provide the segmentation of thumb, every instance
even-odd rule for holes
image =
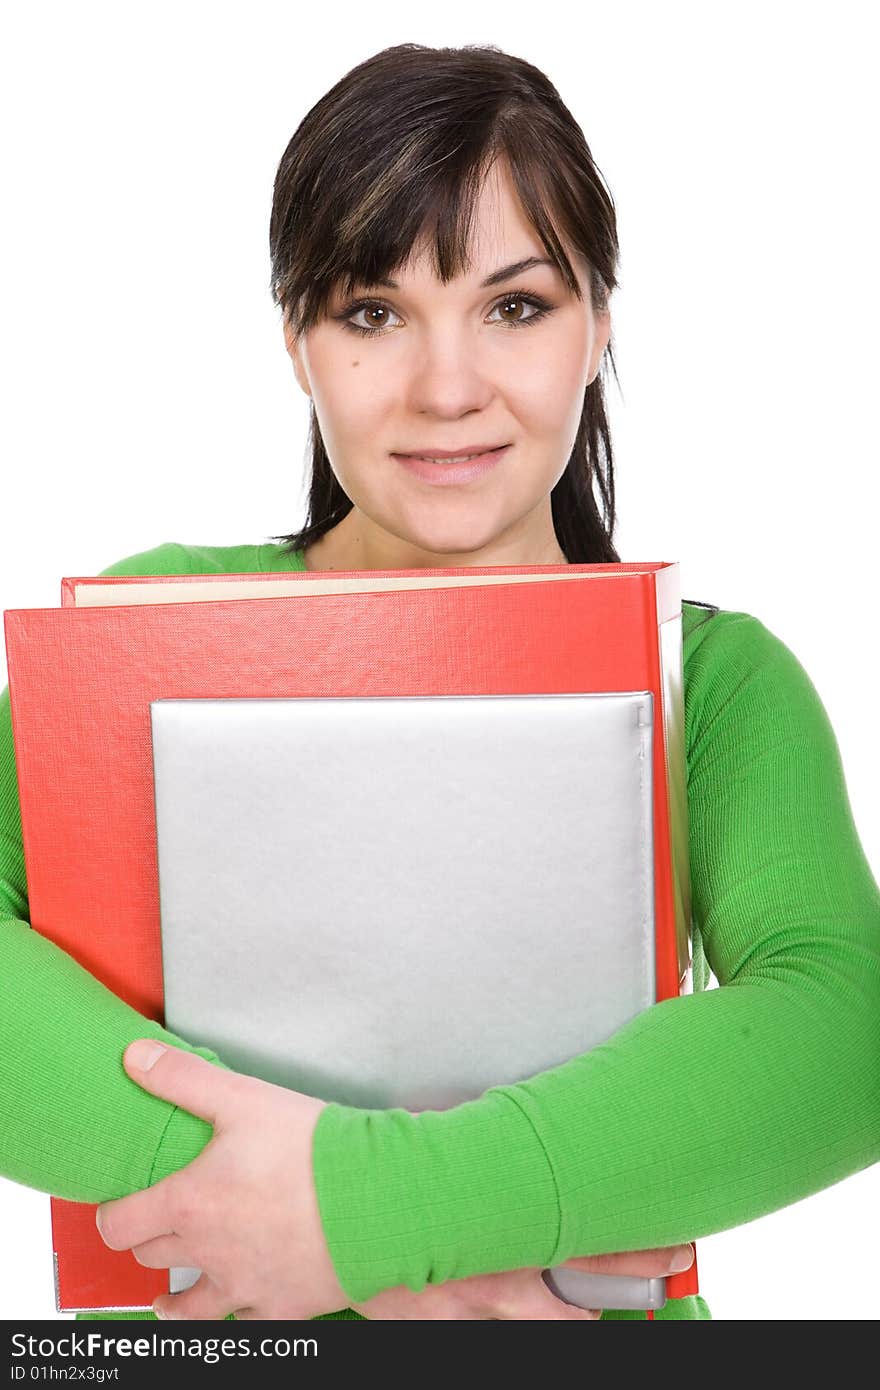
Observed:
[[[224,1113],[228,1116],[230,1103],[237,1093],[237,1074],[190,1052],[161,1043],[154,1039],[139,1039],[129,1044],[122,1055],[125,1072],[145,1090],[177,1105],[216,1126]]]

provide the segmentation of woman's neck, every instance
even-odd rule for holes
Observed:
[[[452,556],[438,554],[427,558],[414,547],[400,546],[396,551],[393,542],[387,548],[368,543],[358,526],[353,510],[342,521],[305,549],[303,559],[305,569],[312,571],[361,571],[375,569],[431,569],[490,566],[561,565],[569,563],[559,544],[554,531],[540,544],[500,545],[493,551],[488,547],[482,552],[463,552]]]

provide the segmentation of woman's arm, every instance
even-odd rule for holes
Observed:
[[[129,1007],[58,946],[30,927],[7,688],[0,695],[0,977],[2,984],[0,1026],[0,1174],[31,1187],[69,1199],[95,1202],[143,1188],[152,1180],[153,1158],[161,1143],[164,1162],[178,1168],[195,1158],[211,1136],[210,1125],[142,1091],[124,1073],[121,1058],[127,1043],[140,1036],[159,1037],[216,1062],[215,1052],[194,1047]]]
[[[213,1050],[195,1047],[129,1007],[59,947],[30,927],[22,835],[8,687],[0,695],[0,1058],[0,1174],[31,1187],[72,1200],[96,1202],[142,1189],[152,1181],[154,1157],[161,1146],[165,1169],[183,1167],[199,1153],[211,1137],[211,1127],[202,1120],[142,1091],[124,1072],[121,1057],[128,1043],[141,1036],[158,1037],[220,1064]],[[103,574],[185,572],[189,567],[182,547],[167,544],[111,565]]]
[[[361,1301],[400,1283],[414,1289],[474,1274],[554,1263],[578,1255],[675,1245],[755,1219],[845,1178],[880,1159],[880,895],[853,823],[836,737],[816,690],[794,654],[759,621],[745,613],[721,612],[684,645],[690,848],[694,923],[720,988],[657,1003],[594,1050],[520,1083],[490,1088],[482,1097],[445,1111],[368,1110],[331,1103],[320,1114],[314,1141],[315,1179],[325,1234],[341,1284],[350,1298]]]

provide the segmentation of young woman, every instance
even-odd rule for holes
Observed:
[[[102,1238],[151,1267],[196,1266],[204,1272],[192,1289],[156,1301],[162,1317],[451,1319],[645,1317],[616,1310],[575,1310],[552,1296],[539,1271],[560,1262],[618,1273],[664,1274],[691,1261],[689,1242],[780,1208],[862,1169],[880,1158],[880,1091],[874,1041],[880,996],[880,895],[853,825],[836,739],[818,695],[795,655],[754,616],[685,601],[683,623],[695,992],[650,1008],[598,1050],[445,1111],[373,1111],[338,1105],[231,1072],[212,1052],[144,1020],[29,926],[7,695],[0,704],[0,943],[4,979],[15,982],[0,1017],[0,1172],[62,1197],[98,1203]],[[311,400],[311,487],[305,528],[256,547],[164,545],[109,566],[104,575],[615,562],[613,465],[601,374],[612,357],[609,303],[619,251],[613,205],[581,132],[549,80],[530,64],[492,48],[434,49],[402,44],[359,64],[308,112],[280,161],[271,218],[272,288],[297,382]],[[709,1318],[703,1298],[672,1299],[656,1317]],[[721,987],[707,991],[710,965]]]

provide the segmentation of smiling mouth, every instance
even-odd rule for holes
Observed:
[[[405,470],[426,486],[459,486],[477,482],[500,467],[512,445],[501,445],[479,453],[470,453],[441,458],[419,455],[393,455]]]
[[[508,447],[508,445],[480,447],[469,451],[456,454],[430,453],[420,453],[396,454],[395,457],[406,460],[415,460],[427,463],[447,465],[460,464],[471,462],[475,460],[486,459]]]

